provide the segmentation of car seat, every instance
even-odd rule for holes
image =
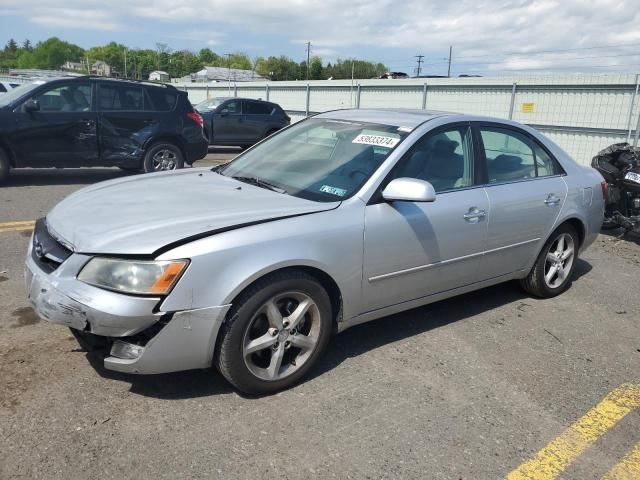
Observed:
[[[446,139],[438,139],[432,148],[427,154],[428,160],[422,174],[419,178],[429,181],[434,187],[436,191],[448,190],[457,187],[464,175],[464,159],[462,155],[454,153],[458,146],[458,142]]]

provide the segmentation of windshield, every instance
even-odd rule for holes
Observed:
[[[0,96],[0,108],[5,107],[37,87],[43,84],[45,82],[40,82],[36,83],[28,83],[20,85],[15,88],[10,90],[6,93]]]
[[[199,103],[195,107],[197,111],[202,112],[208,112],[214,110],[222,103],[223,103],[224,99],[218,98],[212,98]]]
[[[221,174],[245,181],[252,180],[254,184],[268,185],[294,196],[320,202],[340,201],[353,195],[369,178],[393,150],[407,135],[396,126],[326,119],[310,119],[299,123],[258,145],[219,170]]]

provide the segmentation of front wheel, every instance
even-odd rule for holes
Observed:
[[[146,152],[143,165],[143,169],[145,173],[174,170],[184,168],[184,158],[180,149],[175,145],[168,143],[158,143],[154,145]]]
[[[274,392],[288,388],[300,380],[316,362],[328,343],[332,324],[330,299],[322,285],[313,277],[303,272],[291,271],[270,275],[254,284],[237,299],[220,331],[220,339],[216,353],[216,364],[222,375],[240,391],[250,394],[258,394]]]
[[[524,290],[535,296],[543,298],[551,298],[564,292],[570,285],[578,254],[579,240],[575,229],[567,223],[559,227],[551,236],[543,248],[528,276],[520,282]]]

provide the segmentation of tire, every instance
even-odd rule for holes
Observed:
[[[329,296],[323,286],[313,277],[301,271],[286,271],[268,275],[248,288],[234,301],[226,322],[222,325],[214,359],[214,363],[220,372],[235,388],[247,394],[260,394],[276,392],[290,387],[298,382],[313,366],[327,346],[332,330],[332,310]],[[297,310],[303,314],[293,316]],[[289,321],[293,323],[287,327]]]
[[[180,169],[184,167],[184,158],[180,148],[173,144],[164,142],[160,142],[153,145],[148,149],[145,155],[143,165],[143,171],[147,173]]]
[[[10,174],[10,170],[11,166],[8,157],[2,148],[0,148],[0,184],[4,183]]]
[[[569,288],[578,256],[579,240],[576,230],[570,224],[563,224],[554,231],[544,246],[528,276],[520,281],[522,288],[531,295],[542,298],[549,298],[557,296]],[[562,238],[562,246],[558,243]]]

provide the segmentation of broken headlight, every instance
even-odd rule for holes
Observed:
[[[154,261],[140,261],[95,257],[88,262],[79,273],[78,280],[98,287],[125,293],[136,294],[161,295],[167,294],[176,283],[188,264],[188,260]]]

